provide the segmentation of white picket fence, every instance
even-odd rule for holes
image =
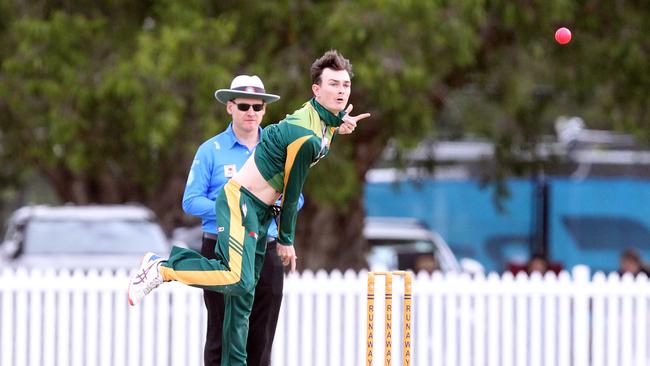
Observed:
[[[647,279],[597,273],[592,277],[587,268],[577,267],[570,273],[533,277],[490,274],[474,278],[464,275],[419,274],[413,281],[413,365],[478,366],[587,366],[650,365],[649,311],[650,287]],[[205,328],[205,313],[200,290],[176,283],[164,284],[136,307],[127,307],[126,294],[127,275],[126,271],[96,273],[15,270],[0,270],[0,366],[53,365],[65,366],[152,365],[201,365]],[[366,272],[321,272],[290,276],[285,283],[285,297],[273,350],[273,365],[364,365],[366,336]],[[378,278],[375,307],[375,345],[380,346],[383,335],[382,284]],[[393,329],[393,362],[400,365],[400,330]],[[401,328],[400,306],[394,306],[394,328]],[[375,349],[375,364],[383,364],[383,348]],[[397,279],[394,287],[395,297],[400,296],[400,284]]]

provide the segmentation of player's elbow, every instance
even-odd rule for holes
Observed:
[[[230,295],[241,296],[250,292],[254,289],[254,282],[252,278],[248,278],[247,276],[243,276],[237,283],[230,288]]]

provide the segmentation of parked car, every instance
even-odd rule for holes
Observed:
[[[201,224],[196,226],[188,227],[179,227],[174,229],[172,233],[172,240],[185,243],[189,248],[201,253],[202,241],[202,237],[203,233]]]
[[[144,253],[150,250],[166,256],[170,250],[170,244],[152,211],[145,207],[136,205],[44,206],[24,206],[14,212],[8,220],[6,233],[0,248],[0,266],[52,268],[80,268],[84,269],[97,268],[134,268]]]
[[[366,217],[364,224],[364,236],[367,240],[370,248],[367,258],[369,269],[373,271],[387,270],[408,269],[415,271],[420,270],[438,270],[444,272],[467,272],[472,273],[483,272],[483,266],[475,260],[467,258],[459,260],[439,233],[432,231],[424,224],[415,218],[393,217]]]

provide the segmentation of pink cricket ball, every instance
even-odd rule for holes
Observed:
[[[568,28],[562,27],[555,32],[555,40],[560,44],[566,44],[570,42],[572,37],[571,31]]]

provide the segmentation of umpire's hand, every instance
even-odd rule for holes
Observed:
[[[290,265],[291,272],[295,272],[296,268],[296,262],[297,258],[295,254],[295,249],[293,245],[287,245],[279,243],[276,247],[277,253],[281,260],[284,266]]]

